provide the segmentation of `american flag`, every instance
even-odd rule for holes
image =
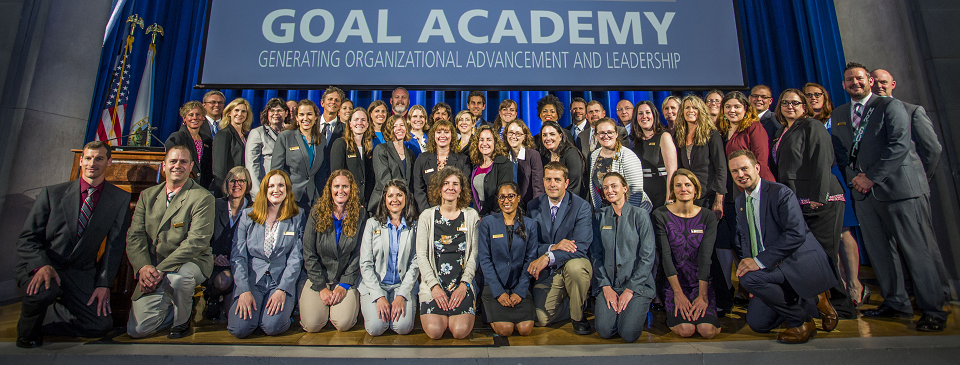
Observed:
[[[113,146],[117,146],[121,143],[119,137],[123,135],[123,130],[127,103],[130,92],[129,88],[130,70],[130,65],[126,60],[121,57],[121,64],[116,67],[113,74],[113,78],[101,117],[101,121],[97,130],[97,140],[104,141]]]

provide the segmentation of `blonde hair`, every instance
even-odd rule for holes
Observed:
[[[709,140],[712,131],[716,129],[711,121],[705,105],[702,99],[695,95],[688,95],[683,98],[680,104],[680,109],[675,128],[675,140],[678,147],[686,147],[687,123],[683,116],[683,111],[685,104],[689,102],[698,112],[696,123],[696,128],[693,140],[694,145],[699,146],[706,145]]]
[[[245,105],[247,112],[246,117],[242,124],[241,131],[245,136],[249,131],[253,120],[252,113],[253,113],[252,108],[249,102],[242,98],[236,98],[226,106],[223,113],[223,117],[220,122],[219,128],[222,129],[226,128],[232,124],[230,113],[239,105]]]

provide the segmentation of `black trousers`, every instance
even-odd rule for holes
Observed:
[[[835,202],[828,202],[818,209],[813,209],[808,205],[802,205],[802,212],[807,225],[826,253],[835,276],[840,279],[839,264],[840,237],[843,223],[844,202],[837,201]],[[830,291],[830,301],[841,319],[856,319],[857,317],[855,309],[842,281],[838,280],[836,285]]]
[[[96,311],[97,301],[88,306],[86,304],[93,292],[92,288],[87,290],[82,289],[73,281],[74,276],[62,271],[57,271],[62,284],[52,281],[48,289],[41,287],[38,293],[30,296],[25,296],[22,302],[21,313],[17,328],[18,337],[33,339],[39,338],[43,334],[76,337],[102,337],[114,326],[112,316],[97,316]],[[33,277],[29,276],[21,280],[20,286],[25,288]]]
[[[754,332],[765,333],[778,327],[781,323],[785,322],[791,327],[799,327],[813,316],[817,316],[816,298],[802,298],[794,290],[778,267],[769,268],[768,269],[753,271],[747,273],[740,278],[740,283],[754,296],[750,301],[746,319],[748,324]]]

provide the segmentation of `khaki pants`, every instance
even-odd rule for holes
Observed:
[[[340,303],[332,306],[328,306],[322,302],[318,292],[312,289],[312,283],[308,278],[301,292],[299,302],[301,325],[306,332],[319,332],[326,324],[329,320],[337,330],[342,332],[350,330],[356,323],[358,319],[359,309],[359,294],[355,286],[348,290]]]
[[[589,260],[585,258],[575,258],[567,261],[564,266],[548,277],[542,277],[535,283],[532,292],[536,309],[536,325],[545,326],[568,317],[578,321],[583,319],[583,306],[589,294],[590,281],[592,277],[592,266]]]
[[[133,302],[127,327],[129,335],[134,338],[140,338],[149,336],[164,328],[174,325],[181,325],[189,321],[193,305],[193,298],[196,286],[206,280],[200,268],[195,263],[189,262],[182,265],[177,272],[166,272],[163,280],[154,292],[142,296]]]

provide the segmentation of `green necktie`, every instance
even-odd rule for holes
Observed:
[[[758,253],[758,243],[759,235],[757,229],[757,223],[756,221],[753,200],[752,196],[747,195],[747,212],[748,228],[750,232],[750,245],[752,257],[756,257]]]

